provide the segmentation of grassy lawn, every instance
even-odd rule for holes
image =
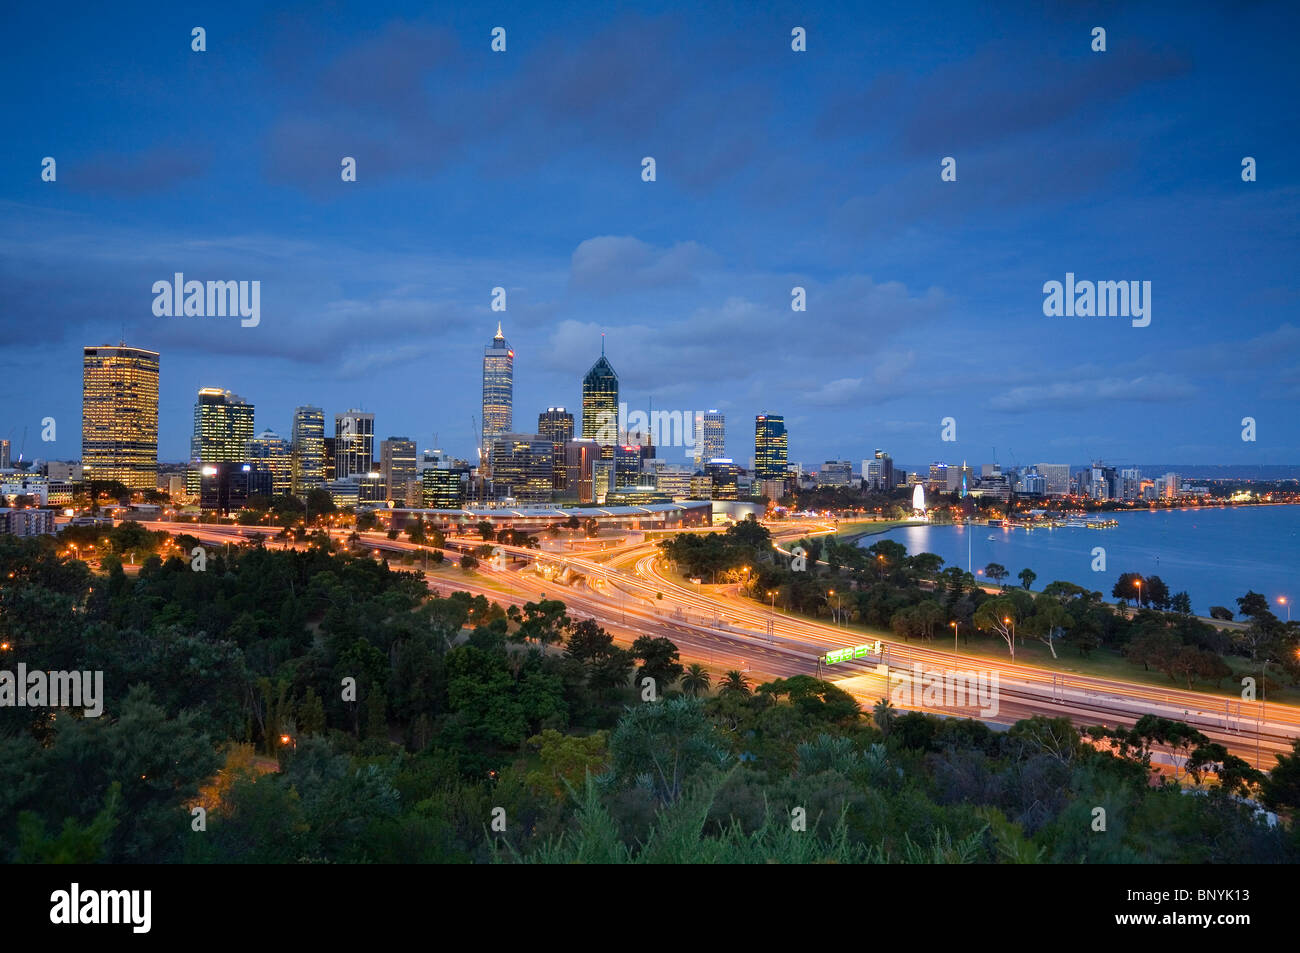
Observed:
[[[920,525],[911,520],[888,520],[880,521],[865,520],[861,521],[844,521],[839,524],[839,528],[832,538],[841,543],[850,543],[863,537],[881,534],[899,526],[910,525]]]

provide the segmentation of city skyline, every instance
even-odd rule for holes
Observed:
[[[90,36],[122,29],[105,10],[88,14],[85,35],[65,36],[36,11],[17,10],[14,34],[33,37],[0,67],[15,100],[0,211],[8,375],[3,436],[54,416],[59,434],[39,454],[64,460],[78,455],[75,348],[120,339],[167,353],[160,397],[163,460],[185,458],[187,406],[202,385],[255,395],[262,426],[284,432],[297,405],[338,395],[382,415],[382,428],[472,454],[481,387],[471,355],[501,318],[520,357],[513,399],[521,414],[578,402],[577,382],[603,329],[629,406],[715,407],[738,422],[775,407],[786,415],[792,460],[855,459],[879,445],[912,462],[1012,448],[1018,456],[1084,463],[1095,457],[1289,465],[1300,445],[1300,424],[1285,410],[1300,393],[1300,336],[1292,287],[1295,119],[1267,104],[1296,90],[1285,47],[1274,10],[1215,11],[1182,21],[1141,10],[1108,12],[1112,49],[1092,53],[1086,24],[1061,14],[956,11],[940,21],[908,8],[821,13],[810,23],[808,53],[790,53],[786,18],[770,12],[675,14],[651,3],[639,15],[588,11],[577,36],[538,11],[510,11],[517,47],[485,65],[481,23],[461,16],[438,21],[412,4],[403,20],[363,24],[344,14],[332,29],[254,10],[212,19],[208,60],[168,47],[174,24],[124,13],[140,49],[81,49]],[[154,316],[152,285],[178,272],[199,280],[261,281],[261,320]],[[1151,282],[1151,322],[1044,315],[1043,285],[1067,277]],[[85,91],[84,62],[120,76],[81,123],[55,123]],[[165,93],[140,78],[185,55],[186,70]],[[495,101],[540,111],[540,122],[496,123]],[[704,107],[696,89],[735,89],[724,113]],[[218,83],[216,61],[240,68],[238,89]],[[722,55],[714,39],[725,28],[748,40]],[[339,156],[356,157],[357,182],[339,181]],[[940,441],[942,418],[957,418],[957,449]],[[40,181],[41,157],[59,160],[57,181]],[[51,73],[38,52],[49,47],[67,59]],[[644,155],[658,159],[657,181],[640,179]],[[1258,160],[1258,180],[1242,181],[1244,156]],[[252,116],[242,105],[254,87],[265,109]],[[794,287],[805,288],[807,312],[790,311]],[[943,157],[956,158],[956,181],[940,180]],[[1244,417],[1259,422],[1256,441],[1240,439]],[[163,132],[153,118],[160,109],[175,118]],[[1159,224],[1115,232],[1118,220]],[[455,115],[444,131],[426,116]],[[1221,55],[1249,43],[1249,58]]]

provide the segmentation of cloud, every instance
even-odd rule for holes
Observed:
[[[600,236],[582,241],[571,257],[570,282],[572,288],[605,293],[698,284],[697,272],[713,261],[713,256],[696,242],[682,242],[667,248],[657,248],[631,236]]]
[[[1088,380],[1057,381],[1042,385],[1016,387],[992,398],[988,405],[995,410],[1014,412],[1037,410],[1050,406],[1069,406],[1084,412],[1101,404],[1123,401],[1133,401],[1147,403],[1170,403],[1189,400],[1197,395],[1196,387],[1181,378],[1167,374],[1154,374],[1137,377],[1131,380],[1123,378],[1100,378]]]
[[[193,146],[184,149],[162,146],[137,152],[103,152],[83,158],[70,158],[61,163],[58,182],[75,190],[104,195],[133,198],[152,193],[161,192],[201,175],[207,168],[206,149]]]

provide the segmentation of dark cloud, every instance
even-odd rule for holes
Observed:
[[[107,196],[132,198],[167,190],[203,174],[207,167],[206,151],[201,147],[180,148],[164,146],[135,152],[100,152],[87,157],[70,156],[59,162],[58,182],[74,190]]]

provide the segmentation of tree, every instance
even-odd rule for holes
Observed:
[[[699,700],[679,697],[651,705],[628,707],[609,738],[610,759],[615,779],[623,784],[632,784],[645,777],[660,802],[671,803],[680,797],[688,781],[706,767],[719,767],[725,764],[727,756],[716,729],[706,716]]]
[[[476,523],[476,528],[481,537],[485,542],[489,542],[493,540],[495,536],[495,529],[490,521],[484,520]]]
[[[468,572],[472,570],[479,565],[478,559],[474,556],[470,554],[463,554],[459,562],[460,567],[463,571]]]
[[[639,674],[642,678],[647,677],[653,678],[662,691],[675,682],[682,676],[684,669],[679,660],[679,651],[677,646],[667,638],[646,636],[640,636],[631,645],[631,654],[642,661]]]
[[[891,728],[899,713],[892,705],[888,699],[883,697],[874,704],[872,711],[873,721],[884,737],[888,737]]]
[[[1254,619],[1268,617],[1273,617],[1273,613],[1270,611],[1268,601],[1266,597],[1251,590],[1245,596],[1236,598],[1240,614],[1248,618]]]
[[[720,686],[720,695],[735,695],[748,696],[751,692],[749,680],[740,670],[729,670],[725,674]]]
[[[558,600],[548,600],[544,599],[537,603],[528,602],[521,608],[511,605],[507,611],[507,617],[519,627],[511,636],[511,641],[527,643],[532,642],[540,646],[562,642],[564,634],[574,625],[567,615],[564,603]]]
[[[848,693],[829,682],[807,675],[797,675],[784,679],[777,679],[759,686],[758,693],[778,698],[787,697],[793,706],[803,714],[818,720],[837,722],[852,719],[856,720],[860,713],[858,704]]]
[[[1170,591],[1166,583],[1158,575],[1152,575],[1146,579],[1142,589],[1143,600],[1159,610],[1167,610],[1170,603]]]
[[[1001,564],[994,562],[990,562],[984,569],[985,576],[990,579],[999,584],[1009,575],[1009,571]]]
[[[577,790],[582,788],[587,777],[601,774],[608,761],[608,732],[599,731],[587,736],[566,735],[552,728],[528,739],[528,744],[539,751],[540,768],[527,774],[526,782],[535,792],[548,794],[558,802],[569,798],[569,789]]]
[[[1212,606],[1210,609],[1210,617],[1215,620],[1228,621],[1233,619],[1234,613],[1228,608],[1221,606]]]
[[[1034,615],[1025,620],[1024,628],[1029,635],[1048,646],[1053,658],[1057,658],[1055,643],[1074,623],[1074,619],[1064,607],[1050,597],[1041,596]]]
[[[1185,615],[1190,615],[1192,611],[1190,596],[1186,591],[1181,591],[1172,596],[1170,600],[1170,608],[1175,612]]]
[[[315,488],[308,491],[306,495],[306,509],[313,519],[326,515],[334,513],[336,509],[332,497],[328,491],[322,488]]]
[[[1146,582],[1139,573],[1126,572],[1120,575],[1111,592],[1112,597],[1122,601],[1132,599],[1136,604],[1140,599],[1143,605],[1148,601],[1149,594],[1146,588]]]
[[[1291,740],[1292,752],[1275,755],[1278,763],[1263,782],[1262,799],[1270,809],[1279,810],[1300,811],[1300,736]]]
[[[985,601],[977,610],[973,618],[973,625],[982,631],[993,632],[1003,639],[1008,646],[1011,659],[1014,660],[1015,644],[1014,629],[1017,618],[1017,605],[1009,596],[1000,596]]]
[[[566,655],[585,664],[607,656],[614,647],[612,636],[597,624],[594,619],[585,619],[573,626],[566,643]]]
[[[413,522],[407,527],[407,534],[409,541],[415,544],[423,544],[426,540],[424,523],[422,517],[417,516]]]
[[[1032,588],[1032,584],[1037,576],[1031,569],[1025,568],[1017,575],[1021,581],[1024,589],[1028,590]]]
[[[693,663],[687,669],[681,680],[681,688],[684,693],[693,697],[708,693],[711,681],[710,677],[706,669],[698,663]]]
[[[58,835],[52,836],[46,834],[45,821],[33,811],[21,811],[17,818],[18,843],[14,861],[24,864],[88,864],[104,862],[108,838],[117,826],[122,807],[121,782],[113,781],[109,786],[102,809],[89,824],[82,826],[74,817],[66,817]]]
[[[1173,633],[1165,629],[1146,629],[1132,639],[1124,649],[1124,654],[1131,662],[1144,664],[1144,671],[1154,667],[1160,671],[1166,671],[1182,646],[1181,640]]]

